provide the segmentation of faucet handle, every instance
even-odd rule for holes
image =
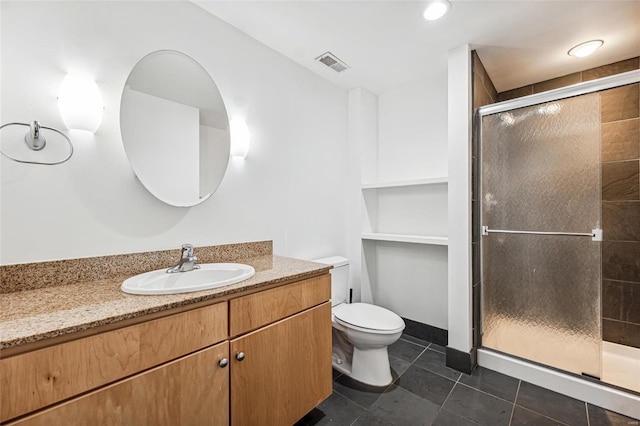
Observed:
[[[183,257],[188,256],[188,257],[192,257],[194,252],[194,246],[190,244],[186,243],[182,245],[182,253]]]

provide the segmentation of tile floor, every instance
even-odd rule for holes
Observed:
[[[482,425],[492,426],[509,425],[579,425],[591,426],[610,425],[621,426],[640,425],[640,421],[632,419],[499,373],[479,367],[470,376],[446,367],[443,347],[405,335],[389,349],[390,358],[394,382],[384,389],[368,387],[334,371],[334,390],[332,395],[298,422],[295,426],[324,425],[418,425],[451,426]]]

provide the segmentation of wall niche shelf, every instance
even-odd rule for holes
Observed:
[[[364,240],[385,241],[420,244],[441,245],[448,246],[448,237],[415,235],[380,233],[364,233],[360,236]]]
[[[371,189],[394,188],[403,187],[423,185],[429,185],[448,184],[448,177],[433,177],[431,178],[425,178],[409,180],[401,181],[396,181],[373,183],[362,183],[362,190]]]

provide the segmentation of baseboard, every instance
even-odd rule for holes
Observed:
[[[476,349],[472,348],[470,352],[465,352],[446,346],[446,365],[449,367],[467,374],[471,374],[471,373],[477,364],[476,355]]]
[[[434,343],[441,346],[446,346],[448,343],[448,331],[426,324],[409,319],[403,318],[405,325],[404,333],[417,338]]]

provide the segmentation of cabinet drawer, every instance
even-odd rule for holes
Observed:
[[[275,288],[230,300],[230,336],[236,336],[258,328],[322,303],[331,299],[331,275],[327,274],[322,276]]]
[[[0,360],[0,385],[2,389],[0,403],[0,422],[7,420],[115,381],[227,339],[228,316],[226,302],[213,305],[134,325]]]
[[[139,426],[150,425],[208,425],[217,426],[228,425],[229,385],[229,368],[221,368],[218,363],[223,358],[228,358],[228,341],[219,344],[95,391],[10,424],[10,426],[40,426],[59,425],[74,426],[97,425],[134,425]]]

